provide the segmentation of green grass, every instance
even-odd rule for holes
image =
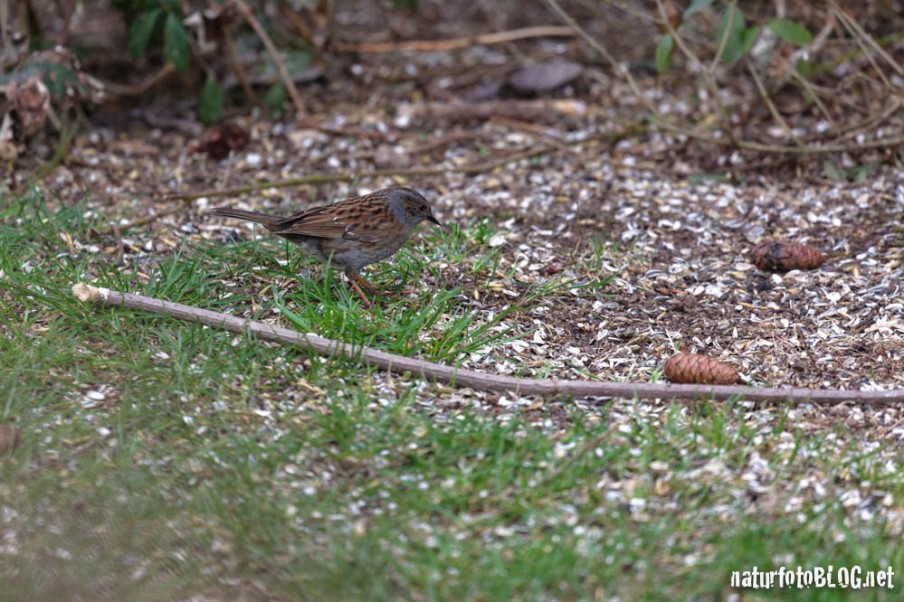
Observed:
[[[461,290],[429,286],[412,299],[389,289],[411,287],[425,273],[438,283],[431,259],[476,256],[482,274],[496,269],[477,250],[494,232],[487,222],[426,236],[392,263],[371,272],[383,293],[375,310],[367,313],[334,272],[308,264],[301,254],[266,240],[230,244],[187,242],[171,254],[147,256],[133,269],[114,268],[104,240],[93,251],[84,206],[58,209],[31,195],[11,201],[0,214],[0,423],[23,431],[23,446],[0,459],[0,579],[4,600],[174,600],[206,595],[214,599],[335,600],[697,600],[726,599],[731,571],[789,565],[904,569],[904,547],[891,525],[846,511],[841,493],[853,489],[883,489],[899,507],[904,494],[901,472],[890,472],[880,459],[882,448],[862,447],[844,428],[801,430],[799,416],[779,407],[769,424],[752,423],[741,405],[702,403],[671,407],[656,420],[634,403],[601,403],[584,408],[568,400],[551,400],[539,407],[482,406],[469,396],[363,368],[351,360],[325,360],[244,337],[140,312],[81,305],[69,290],[79,280],[254,317],[386,350],[452,363],[480,348],[492,349],[511,336],[505,312],[479,312],[460,303]],[[744,600],[847,600],[852,592],[835,590],[743,592]],[[804,477],[826,475],[835,488],[818,503],[783,509],[806,491]],[[755,454],[777,473],[764,492],[751,493],[742,477]],[[534,295],[597,294],[595,289],[553,279]],[[862,591],[857,599],[898,599],[895,592]],[[70,249],[58,234],[62,229],[83,246]]]

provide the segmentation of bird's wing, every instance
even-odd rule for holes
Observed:
[[[344,238],[350,231],[351,227],[347,222],[336,218],[333,213],[324,211],[327,207],[318,207],[286,219],[279,229],[273,232],[279,235],[298,235],[330,239]]]
[[[346,220],[336,216],[334,211],[325,211],[329,207],[315,208],[286,220],[279,229],[273,230],[275,234],[286,236],[300,235],[318,238],[352,240],[370,243],[377,243],[392,237],[398,227],[394,221],[381,221],[373,219],[356,223],[351,220]]]
[[[374,219],[354,225],[350,225],[341,238],[369,243],[379,243],[398,238],[400,232],[400,228],[404,229],[394,220],[387,221],[375,219]]]

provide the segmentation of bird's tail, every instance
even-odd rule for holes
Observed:
[[[210,214],[218,216],[234,218],[259,223],[270,229],[277,226],[282,222],[284,218],[277,216],[270,215],[257,212],[243,210],[226,207],[222,207],[211,210]]]

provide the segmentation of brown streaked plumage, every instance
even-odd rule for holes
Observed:
[[[433,215],[428,202],[419,192],[407,187],[390,187],[362,196],[349,198],[333,205],[312,208],[291,216],[283,217],[225,207],[213,209],[211,215],[241,219],[262,224],[271,232],[301,246],[322,261],[328,261],[344,270],[352,286],[368,307],[372,304],[360,288],[374,289],[357,273],[365,266],[386,259],[398,251],[418,224],[425,220],[441,225]]]

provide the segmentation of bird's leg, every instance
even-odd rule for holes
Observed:
[[[356,272],[353,278],[359,285],[363,290],[372,295],[377,294],[377,287],[365,279],[358,273]]]
[[[357,272],[351,271],[345,271],[350,284],[355,291],[361,298],[366,308],[369,309],[373,307],[372,303],[365,294],[362,288],[373,294],[376,292],[375,287],[362,278]]]

